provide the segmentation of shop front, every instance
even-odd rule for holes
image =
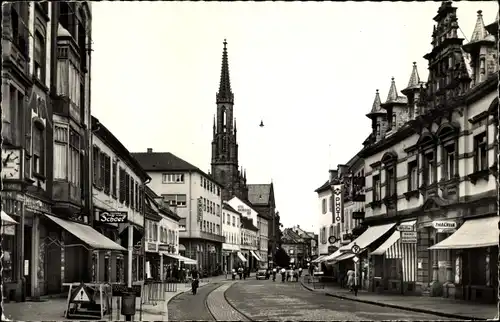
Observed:
[[[238,257],[237,253],[241,251],[239,245],[233,244],[223,243],[222,249],[223,253],[223,270],[227,272],[231,272],[232,269],[237,267],[236,263],[238,262]]]
[[[267,262],[264,262],[260,256],[258,255],[260,255],[257,251],[251,250],[249,251],[251,256],[252,262],[251,270],[255,270],[259,268],[266,268],[267,266]]]
[[[448,233],[445,238],[439,237],[438,242],[428,248],[432,255],[432,276],[431,285],[438,282],[442,287],[442,296],[479,302],[494,303],[498,302],[498,272],[497,267],[499,235],[499,216],[492,216],[466,219],[462,225],[453,233]],[[445,266],[445,274],[440,274],[441,266]],[[447,259],[444,265],[438,264],[443,258]],[[433,223],[435,227],[444,227],[442,222],[437,225]]]
[[[415,294],[416,274],[417,272],[416,267],[417,263],[416,252],[417,235],[416,230],[416,220],[414,220],[400,223],[390,236],[376,249],[369,254],[374,262],[374,273],[377,277],[373,287],[376,292],[385,292],[403,294]]]
[[[156,281],[161,280],[163,259],[162,261],[163,256],[159,254],[158,247],[158,243],[154,242],[146,242],[146,266],[145,264],[146,272],[146,279],[154,280]]]
[[[334,253],[324,258],[325,261],[332,262],[339,266],[338,270],[343,277],[348,270],[353,268],[356,273],[358,284],[364,289],[373,291],[376,288],[382,286],[383,277],[382,279],[383,272],[382,259],[376,256],[372,257],[370,253],[382,245],[388,238],[396,223],[389,223],[381,225],[371,226],[353,241],[347,245],[341,247]]]
[[[235,264],[236,268],[241,267],[239,266],[252,268],[252,259],[250,255],[249,257],[249,249],[244,249],[243,246],[240,252],[237,252],[237,256],[238,260]]]

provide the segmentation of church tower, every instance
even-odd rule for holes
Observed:
[[[233,116],[234,96],[231,90],[227,49],[227,43],[225,39],[222,58],[222,63],[219,90],[216,96],[216,103],[217,107],[216,118],[214,116],[212,149],[211,172],[215,180],[224,186],[222,193],[222,200],[228,200],[235,196],[246,201],[248,194],[246,184],[246,176],[243,170],[240,171],[238,165],[238,150],[236,121]]]

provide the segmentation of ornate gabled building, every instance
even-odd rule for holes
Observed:
[[[248,189],[246,185],[246,171],[239,169],[238,162],[238,154],[237,133],[236,120],[233,115],[234,99],[234,95],[231,90],[229,68],[227,49],[227,43],[224,39],[224,44],[219,89],[216,95],[217,113],[214,118],[213,131],[211,170],[212,175],[216,181],[223,185],[222,198],[225,201],[230,200],[232,196],[236,196],[244,200],[248,200]]]
[[[485,26],[480,12],[470,41],[465,46],[457,34],[458,26],[456,9],[447,1],[442,3],[434,19],[436,25],[432,34],[432,51],[424,56],[428,60],[429,74],[427,82],[422,84],[415,63],[407,86],[402,92],[406,97],[399,96],[393,80],[386,102],[381,104],[378,92],[371,111],[367,116],[372,120],[372,133],[364,143],[364,149],[357,155],[365,161],[366,204],[364,224],[367,230],[352,242],[339,248],[340,252],[350,252],[354,243],[358,246],[363,287],[373,291],[400,292],[422,294],[493,303],[497,300],[498,217],[497,213],[498,103],[498,31],[493,24]]]

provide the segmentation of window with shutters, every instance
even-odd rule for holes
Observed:
[[[126,196],[125,189],[125,170],[122,168],[120,168],[119,171],[119,201],[123,203],[124,203],[125,199],[125,194]]]
[[[131,195],[130,208],[135,209],[136,204],[135,201],[136,192],[135,191],[135,181],[132,177],[131,179]]]
[[[139,210],[139,193],[138,182],[135,182],[135,209],[138,210]]]
[[[124,199],[125,205],[127,205],[128,207],[130,200],[130,178],[129,174],[125,172],[124,185]]]
[[[109,156],[105,155],[104,174],[104,192],[108,195],[110,194],[111,182],[111,159]]]
[[[99,187],[102,188],[104,187],[105,179],[105,164],[107,155],[103,152],[101,150],[99,158]]]
[[[99,173],[100,169],[99,164],[100,164],[99,160],[100,156],[100,151],[99,147],[95,146],[93,146],[93,155],[92,153],[93,159],[93,184],[96,186],[100,185],[99,184]]]
[[[112,166],[111,183],[111,193],[112,195],[116,200],[117,196],[117,183],[118,171],[117,160],[113,160]]]

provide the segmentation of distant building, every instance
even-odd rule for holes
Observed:
[[[312,256],[311,245],[311,240],[315,236],[308,234],[296,227],[292,228],[284,228],[283,235],[281,241],[281,248],[286,251],[290,258],[290,264],[299,267],[306,267],[308,258],[310,260]]]
[[[241,221],[242,225],[241,230],[241,253],[237,253],[239,264],[254,270],[259,268],[259,261],[255,258],[259,258],[258,257],[257,253],[259,248],[258,245],[258,228],[253,225],[252,219],[241,215]]]
[[[210,176],[195,166],[168,152],[154,152],[151,148],[145,153],[133,153],[133,155],[147,172],[152,179],[148,186],[159,195],[169,205],[176,208],[176,212],[181,218],[179,224],[180,228],[179,237],[179,252],[184,253],[186,257],[196,260],[200,269],[204,270],[208,273],[212,272],[222,265],[222,245],[225,240],[222,234],[222,201],[221,194],[222,186]]]
[[[230,272],[234,268],[236,268],[241,261],[241,250],[240,245],[242,240],[241,235],[242,224],[241,219],[241,214],[224,201],[222,209],[222,230],[225,240],[222,247],[223,251],[223,268],[226,272]]]

